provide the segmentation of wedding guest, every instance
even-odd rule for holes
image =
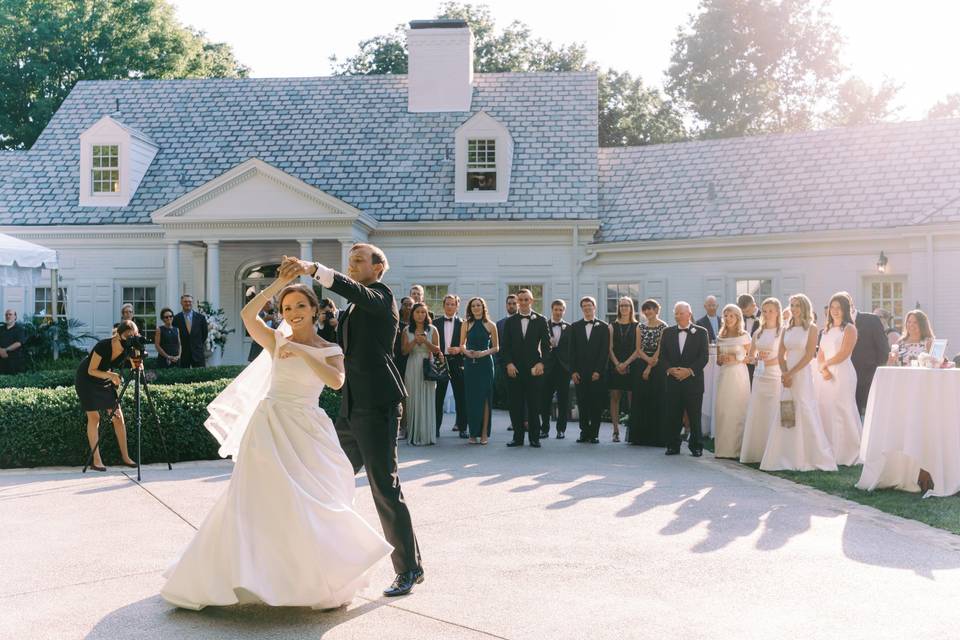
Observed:
[[[791,318],[791,311],[789,307],[783,309],[782,314],[782,321],[784,326],[788,326]]]
[[[881,321],[884,327],[890,347],[896,346],[900,339],[900,333],[895,326],[893,313],[886,309],[878,307],[873,312]]]
[[[274,329],[280,324],[275,321],[274,309],[272,301],[267,299],[257,316],[270,328]],[[251,346],[248,355],[248,362],[251,362],[259,356],[262,351],[262,346],[255,340],[251,339]],[[335,344],[335,337],[333,341]]]
[[[517,298],[516,294],[509,294],[505,300],[506,315],[496,322],[498,334],[501,338],[504,336],[504,326],[507,320],[517,313]],[[503,362],[502,352],[495,354],[495,379],[506,381],[507,377],[504,360]],[[505,393],[505,400],[508,407],[512,406],[510,399],[510,385],[504,382],[502,388]],[[514,426],[511,414],[511,423],[507,428],[508,431],[514,431]]]
[[[610,333],[608,324],[596,318],[596,300],[590,296],[585,296],[579,300],[583,318],[570,326],[570,363],[571,377],[575,387],[579,413],[580,433],[577,443],[599,443],[599,431],[605,395],[605,377],[609,355]]]
[[[748,336],[752,337],[759,327],[761,323],[756,319],[757,307],[755,299],[751,294],[741,294],[737,300],[737,305],[741,310],[744,320],[744,327]],[[754,364],[747,365],[749,379],[752,386],[755,369]]]
[[[449,378],[438,382],[436,392],[436,428],[438,437],[443,418],[443,407],[448,385],[452,386],[455,405],[455,422],[453,430],[458,431],[461,438],[467,438],[463,370],[464,361],[461,352],[460,341],[462,321],[458,316],[460,301],[459,295],[449,294],[443,298],[443,316],[433,320],[434,327],[438,330],[440,343],[447,364]]]
[[[659,447],[664,446],[661,425],[662,404],[665,381],[665,375],[659,361],[662,334],[667,325],[659,316],[660,304],[651,298],[642,303],[641,312],[645,319],[638,326],[636,350],[639,374],[635,379],[635,387],[631,409],[627,440],[632,445],[654,446]]]
[[[888,365],[905,366],[910,366],[910,361],[918,358],[921,353],[930,353],[935,336],[927,315],[922,310],[916,309],[906,313],[903,324],[903,335],[888,355]]]
[[[813,470],[836,471],[837,467],[830,444],[823,429],[813,385],[813,362],[816,350],[817,329],[813,322],[812,306],[809,299],[803,294],[797,294],[790,297],[790,322],[780,341],[778,357],[781,371],[781,381],[784,388],[783,400],[792,405],[795,420],[792,426],[782,424],[783,416],[770,430],[766,447],[759,468],[768,471],[783,470],[809,471]]]
[[[546,318],[531,310],[534,300],[531,290],[521,289],[517,294],[518,312],[506,320],[501,338],[501,348],[509,392],[511,420],[514,427],[513,440],[506,445],[510,447],[523,446],[525,429],[531,447],[540,448],[540,410],[542,402],[545,365],[544,360],[549,354],[549,332]]]
[[[666,455],[680,454],[682,417],[685,411],[689,420],[690,432],[688,444],[692,456],[701,457],[703,448],[701,419],[704,389],[703,371],[709,360],[709,342],[706,330],[693,324],[693,314],[689,303],[680,300],[674,307],[674,315],[677,325],[665,328],[661,339],[660,356],[666,379],[665,385],[663,418],[664,440],[667,448]]]
[[[123,414],[118,405],[118,390],[121,383],[120,375],[110,370],[120,366],[125,359],[125,341],[139,333],[137,327],[131,320],[121,320],[114,335],[110,338],[97,342],[90,352],[80,363],[76,371],[75,386],[81,407],[86,416],[86,424],[89,446],[93,450],[92,469],[96,471],[107,471],[101,457],[98,443],[99,435],[100,411],[117,409],[111,416],[124,467],[136,467],[136,463],[130,458],[127,446],[126,433]]]
[[[180,357],[181,347],[179,337],[179,331],[173,325],[174,314],[170,308],[163,308],[160,313],[162,324],[155,333],[154,342],[158,357],[157,368],[164,369],[177,366]]]
[[[173,321],[174,326],[179,330],[181,349],[180,367],[184,368],[205,367],[205,349],[208,333],[208,329],[205,316],[201,313],[194,311],[193,306],[193,297],[185,293],[181,298],[182,311],[176,314]]]
[[[402,351],[403,338],[407,329],[411,309],[414,303],[411,297],[404,297],[400,300],[398,329],[394,345],[393,354],[394,362],[398,372],[402,375],[406,372],[407,357]],[[407,421],[406,398],[401,398],[401,414],[398,438],[402,439],[406,439],[406,425]],[[340,317],[338,313],[338,322]]]
[[[781,302],[776,298],[771,297],[764,300],[761,306],[761,326],[753,337],[748,359],[756,362],[755,375],[744,425],[743,440],[740,457],[741,463],[759,463],[763,456],[770,430],[780,421],[780,403],[782,392],[781,372],[779,366],[779,343],[782,331],[782,321]]]
[[[414,304],[422,304],[427,305],[424,299],[425,293],[424,286],[417,284],[411,286],[409,292],[409,296],[413,301]],[[428,320],[432,323],[434,318],[432,311],[428,308]]]
[[[618,317],[610,326],[611,337],[609,353],[608,389],[609,393],[611,419],[613,427],[612,442],[620,443],[620,408],[621,394],[626,393],[628,407],[632,405],[632,391],[635,377],[632,365],[638,356],[636,348],[638,324],[635,317],[633,300],[628,297],[621,297],[618,301]]]
[[[489,319],[487,304],[483,298],[475,297],[467,303],[467,318],[461,325],[459,343],[464,359],[464,367],[463,372],[466,421],[469,431],[469,443],[486,445],[488,441],[493,399],[494,366],[493,357],[499,350],[499,341],[496,325]]]
[[[569,410],[570,367],[569,360],[569,329],[571,325],[563,319],[566,307],[566,302],[560,298],[551,302],[551,318],[548,324],[550,335],[550,353],[546,360],[543,407],[541,411],[541,439],[549,437],[551,412],[553,397],[557,398],[558,415],[556,425],[556,439],[564,439]]]
[[[890,348],[881,320],[871,313],[859,312],[851,295],[847,292],[839,292],[847,297],[850,303],[852,317],[858,333],[858,339],[853,351],[851,358],[857,374],[857,381],[856,400],[859,412],[862,416],[865,412],[870,389],[876,369],[886,363]]]
[[[317,334],[326,341],[335,344],[337,343],[338,310],[333,300],[326,298],[319,299],[319,311],[317,327]]]
[[[435,400],[437,382],[424,379],[424,360],[438,354],[443,359],[437,330],[430,324],[426,306],[421,303],[415,303],[411,311],[410,322],[403,337],[402,350],[408,358],[404,378],[404,384],[407,390],[407,434],[410,445],[433,445],[437,442]]]
[[[134,306],[130,303],[124,303],[121,307],[120,311],[121,321],[130,321],[137,325],[137,323],[134,317]],[[117,332],[120,322],[113,324],[113,333]],[[138,335],[140,329],[138,324]]]
[[[850,359],[858,339],[857,329],[853,323],[849,298],[841,294],[835,294],[830,301],[827,314],[828,320],[827,326],[823,333],[817,358],[819,375],[823,378],[818,386],[818,403],[822,423],[837,464],[849,466],[858,463],[862,425],[856,402],[857,373]]]
[[[26,341],[26,335],[24,329],[17,321],[17,313],[12,309],[6,309],[4,325],[0,325],[0,374],[15,374],[22,373],[25,369],[22,348]]]
[[[751,391],[751,385],[746,363],[749,349],[752,339],[745,330],[742,312],[738,305],[730,304],[723,308],[723,326],[718,334],[717,349],[717,358],[718,368],[714,415],[715,457],[739,459],[743,441],[744,428]]]
[[[702,326],[707,330],[710,342],[715,344],[721,325],[721,319],[716,315],[719,307],[717,298],[713,295],[708,295],[704,302],[705,315],[696,321],[696,325]]]

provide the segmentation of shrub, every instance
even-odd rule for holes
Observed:
[[[0,389],[0,468],[63,465],[81,467],[89,454],[84,416],[74,389],[67,387],[51,389],[26,388]],[[151,392],[159,417],[171,462],[217,458],[218,443],[202,425],[208,415],[205,407],[231,380],[223,379],[207,382],[151,386]],[[164,454],[153,414],[145,396],[142,400],[142,459],[143,463],[164,462]],[[102,420],[101,431],[104,436],[101,452],[106,464],[119,462],[119,454],[112,426]],[[122,402],[131,454],[136,454],[133,394],[128,390]],[[340,397],[338,392],[325,390],[320,399],[320,405],[334,421],[339,409]]]
[[[243,365],[231,365],[190,369],[151,369],[148,364],[146,370],[147,382],[151,385],[163,385],[187,383],[193,383],[235,378],[243,369]],[[48,388],[73,386],[77,364],[73,369],[52,370],[6,376],[0,376],[0,388]],[[130,374],[125,371],[124,378]]]

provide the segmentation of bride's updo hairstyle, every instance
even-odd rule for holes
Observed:
[[[283,289],[278,296],[278,306],[282,319],[283,313],[283,300],[289,295],[295,293],[299,293],[303,295],[307,298],[309,304],[313,310],[313,322],[316,323],[319,316],[319,300],[312,288],[300,283],[296,283],[288,286]]]

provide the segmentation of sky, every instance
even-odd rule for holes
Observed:
[[[329,76],[331,54],[343,59],[356,52],[358,41],[392,31],[397,24],[434,17],[441,0],[354,0],[350,2],[322,2],[315,0],[173,0],[180,21],[206,32],[210,39],[230,43],[239,61],[251,68],[253,77]],[[907,120],[923,118],[929,108],[949,94],[960,92],[960,38],[956,37],[960,14],[960,2],[953,0],[832,0],[828,8],[845,41],[841,60],[850,72],[877,86],[887,76],[903,86],[895,104],[903,107],[897,118]],[[560,44],[578,42],[585,44],[589,58],[606,67],[641,75],[647,85],[662,86],[676,31],[697,8],[698,0],[592,0],[588,2],[566,2],[555,0],[488,0],[474,3],[488,5],[498,25],[505,26],[515,19],[528,24],[534,36]]]

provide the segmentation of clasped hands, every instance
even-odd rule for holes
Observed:
[[[537,377],[542,376],[544,372],[544,367],[542,363],[538,363],[531,368],[530,372],[532,376]],[[518,368],[512,363],[507,363],[506,369],[508,376],[515,379],[519,374]]]
[[[283,280],[292,280],[299,276],[303,275],[312,277],[314,273],[314,263],[305,261],[292,256],[283,256],[279,272],[279,278]]]
[[[580,384],[582,379],[578,372],[574,372],[571,376],[572,380],[575,384]],[[591,381],[596,382],[600,380],[600,376],[599,372],[593,372],[591,375]]]
[[[690,368],[677,367],[673,367],[667,370],[667,375],[673,378],[678,381],[683,381],[692,376],[693,372]]]

